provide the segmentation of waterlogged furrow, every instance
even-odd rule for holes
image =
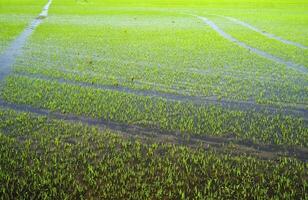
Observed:
[[[252,26],[252,25],[242,21],[233,17],[228,17],[224,16],[224,18],[231,20],[231,21],[241,25],[254,31],[267,37],[271,39],[274,39],[281,42],[285,44],[292,45],[296,47],[304,49],[308,49],[308,47],[304,45],[291,41],[287,40],[273,34],[261,30],[256,27]]]
[[[42,9],[47,0],[1,0],[0,3],[0,54],[2,54],[9,46],[12,41],[17,38],[20,34],[29,24],[37,15]]]
[[[0,81],[2,81],[11,71],[12,65],[14,64],[16,57],[20,56],[22,53],[22,49],[24,46],[26,42],[29,37],[34,31],[42,22],[44,18],[48,16],[48,10],[52,0],[48,0],[48,2],[39,16],[39,17],[32,21],[30,25],[12,42],[8,48],[4,53],[0,55]]]
[[[48,58],[41,56],[36,55],[34,52],[41,51],[39,47],[38,49],[32,49],[31,55],[25,55],[29,60],[21,65],[16,67],[17,71],[32,71],[34,67],[37,71],[42,70],[40,71],[54,70],[56,69],[65,73],[75,74],[82,75],[90,74],[96,76],[107,77],[107,75],[103,74],[96,70],[84,69],[77,70],[69,68],[67,65],[74,67],[76,65],[78,65],[78,60],[88,61],[95,63],[113,63],[130,67],[130,71],[133,70],[132,66],[133,66],[140,71],[144,71],[146,69],[159,67],[161,71],[166,71],[171,70],[180,72],[187,73],[187,78],[190,81],[193,81],[188,78],[196,74],[202,75],[206,76],[218,74],[234,78],[251,80],[253,78],[258,81],[277,82],[282,82],[284,81],[280,74],[275,74],[276,78],[271,74],[266,74],[264,71],[260,76],[258,69],[253,70],[245,71],[238,69],[233,69],[229,66],[222,68],[191,68],[193,67],[181,68],[164,64],[147,62],[143,61],[123,60],[95,55],[90,56],[86,54],[83,55],[74,53],[64,52],[58,53],[56,59],[51,59],[49,54]],[[303,84],[308,85],[308,81],[303,80],[303,77],[293,75],[292,73],[292,77],[288,77],[288,81],[298,85]],[[190,82],[182,80],[184,81],[175,81],[175,85],[188,86],[192,87],[199,83]],[[162,87],[166,87],[166,84],[156,83],[153,82],[153,84],[161,85]],[[115,78],[124,80],[124,76],[122,77],[115,77]],[[20,58],[19,62],[21,62],[25,59]],[[38,70],[37,68],[38,62],[40,66]],[[55,46],[54,49],[58,49]],[[143,83],[146,84],[144,80]]]
[[[133,86],[137,86],[137,88],[145,90],[151,88],[155,88],[159,90],[167,91],[171,93],[185,94],[189,95],[190,94],[196,94],[202,92],[194,88],[195,83],[186,81],[173,81],[172,85],[164,83],[134,79],[133,77],[117,76],[109,74],[102,73],[89,70],[79,70],[62,68],[44,67],[37,68],[29,67],[22,67],[20,68],[18,67],[14,69],[14,73],[22,75],[37,76],[37,77],[44,76],[57,79],[58,78],[64,79],[68,79],[74,81],[78,81],[89,82],[97,84],[103,84],[104,81],[108,81],[113,83],[115,85],[126,86],[130,85]]]
[[[236,39],[219,28],[215,23],[208,19],[204,17],[199,16],[195,16],[204,22],[223,37],[230,41],[235,43],[240,46],[261,56],[268,59],[280,64],[282,64],[291,69],[297,70],[299,72],[306,74],[308,74],[308,69],[304,66],[299,65],[294,63],[290,61],[286,61],[280,58],[274,56],[263,51],[252,47]]]
[[[235,101],[224,99],[219,99],[215,97],[190,96],[168,93],[164,93],[154,90],[139,90],[127,87],[116,85],[105,85],[78,81],[61,78],[61,79],[50,77],[44,75],[36,74],[18,73],[17,75],[35,79],[39,79],[49,81],[55,81],[61,83],[83,87],[96,89],[116,91],[123,92],[140,96],[158,97],[163,98],[169,101],[175,101],[186,102],[191,103],[197,105],[217,105],[229,109],[245,111],[248,110],[253,110],[259,112],[265,111],[274,114],[280,113],[282,114],[289,115],[302,118],[306,121],[308,121],[308,111],[304,105],[299,105],[298,108],[290,108],[282,104],[280,107],[258,104],[256,102],[248,101]]]
[[[33,18],[34,17],[30,14],[4,14],[0,12],[0,25],[1,29],[0,34],[0,54],[1,54],[8,48],[10,43],[19,35]]]
[[[304,49],[299,48],[292,45],[288,45],[274,39],[269,38],[250,29],[237,23],[235,23],[221,16],[211,18],[216,25],[222,29],[227,33],[238,40],[254,48],[261,50],[281,59],[288,61],[307,67],[308,59],[307,60],[308,52]]]
[[[76,85],[62,84],[52,81],[34,79],[30,79],[25,77],[9,77],[6,86],[2,92],[2,98],[7,101],[19,104],[27,104],[33,106],[63,113],[68,113],[80,116],[84,116],[127,124],[153,128],[169,131],[177,131],[184,133],[195,135],[230,136],[230,134],[237,138],[251,140],[255,143],[280,144],[291,144],[303,146],[307,146],[307,130],[306,123],[303,119],[284,115],[278,113],[274,115],[267,112],[256,112],[255,110],[239,111],[225,109],[220,106],[215,105],[211,106],[207,105],[195,105],[189,102],[186,103],[177,101],[171,102],[165,99],[146,96],[140,96],[123,92],[81,87]]]
[[[206,146],[221,152],[229,151],[223,147],[231,143],[237,145],[234,155],[236,155],[244,153],[254,155],[262,159],[277,158],[282,154],[287,157],[292,157],[306,162],[308,158],[308,148],[297,148],[278,145],[268,145],[253,143],[248,139],[244,140],[230,137],[217,137],[205,135],[193,135],[189,136],[184,134],[179,134],[176,132],[168,131],[159,129],[126,124],[112,121],[107,121],[103,119],[98,119],[81,116],[78,116],[70,114],[65,114],[57,112],[53,112],[45,109],[42,109],[27,105],[16,104],[7,102],[0,99],[0,107],[5,110],[17,112],[22,114],[27,113],[36,116],[45,117],[50,120],[64,120],[64,121],[77,124],[80,123],[84,125],[93,126],[114,131],[118,131],[119,134],[124,135],[128,134],[131,136],[145,138],[166,143],[188,145],[186,146],[195,147],[201,143]]]
[[[133,69],[122,67],[117,71],[112,67],[93,71],[88,69],[53,67],[40,67],[35,65],[33,66],[21,66],[15,68],[15,73],[38,74],[59,79],[66,79],[81,82],[106,85],[114,85],[127,87],[139,90],[155,90],[164,93],[169,93],[187,96],[198,96],[209,97],[219,99],[228,99],[232,101],[253,101],[259,104],[267,104],[275,106],[292,107],[298,107],[298,105],[305,105],[305,99],[307,95],[306,91],[307,80],[302,76],[296,76],[292,79],[287,79],[285,75],[277,75],[275,82],[271,81],[271,77],[263,77],[259,80],[254,77],[260,77],[262,73],[257,72],[245,75],[246,78],[230,76],[226,73],[220,72],[204,75],[201,70],[195,71],[190,73],[160,68],[154,68],[141,70],[137,72]],[[241,74],[231,70],[231,74]],[[296,82],[292,81],[297,78]]]
[[[39,16],[39,17],[43,17],[43,18],[48,16],[48,11],[50,6],[52,2],[52,0],[48,0],[47,4],[45,5],[42,11]]]

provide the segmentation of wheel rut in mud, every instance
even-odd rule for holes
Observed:
[[[177,101],[185,103],[192,103],[196,105],[215,105],[224,108],[233,110],[248,111],[266,112],[272,114],[280,114],[303,118],[303,120],[308,121],[308,110],[302,105],[299,107],[282,107],[270,105],[257,104],[256,102],[250,101],[241,101],[233,100],[221,99],[199,96],[190,96],[178,94],[166,93],[155,90],[145,90],[135,89],[128,87],[117,85],[119,86],[111,85],[105,85],[94,83],[84,82],[66,79],[53,78],[48,76],[39,74],[17,73],[16,75],[20,76],[24,76],[29,78],[40,79],[40,80],[57,82],[61,84],[67,84],[82,87],[86,87],[96,89],[116,91],[141,96],[147,96],[165,99],[169,101]]]
[[[74,123],[80,123],[91,126],[97,126],[103,129],[108,129],[132,136],[149,138],[161,142],[169,142],[175,144],[185,145],[195,147],[201,144],[204,146],[210,147],[219,151],[226,151],[226,145],[231,144],[235,145],[235,151],[233,147],[233,153],[237,155],[245,153],[245,154],[257,156],[262,159],[273,159],[281,157],[279,156],[294,157],[303,161],[308,161],[308,149],[299,147],[286,147],[281,145],[267,144],[257,144],[250,141],[237,139],[233,137],[231,137],[198,136],[175,132],[167,131],[155,128],[145,127],[109,121],[102,119],[97,119],[69,114],[65,114],[57,112],[52,112],[48,110],[37,108],[27,105],[22,105],[11,103],[1,100],[0,101],[0,108],[9,109],[19,112],[25,112],[40,116],[45,116],[51,119],[62,120]]]
[[[262,57],[277,63],[284,65],[288,68],[292,69],[304,74],[308,74],[308,69],[304,66],[294,63],[290,61],[286,61],[278,57],[272,55],[268,53],[250,46],[245,43],[238,40],[227,33],[219,27],[212,21],[204,17],[200,16],[194,16],[201,20],[215,31],[224,38],[238,45],[239,46],[244,48]]]
[[[259,29],[246,22],[244,22],[235,18],[231,17],[223,16],[225,18],[229,20],[245,27],[258,33],[263,35],[267,37],[267,38],[274,39],[281,42],[285,44],[291,45],[302,49],[308,49],[308,47],[304,45],[291,41],[287,40],[275,35]]]

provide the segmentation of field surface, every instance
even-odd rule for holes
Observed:
[[[279,0],[275,1],[257,0],[246,1],[242,0],[122,0],[118,1],[104,0],[0,0],[0,198],[7,199],[193,199],[307,199],[308,187],[308,3],[304,0]]]

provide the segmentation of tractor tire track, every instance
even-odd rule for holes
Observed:
[[[26,112],[35,115],[48,117],[48,119],[62,120],[67,122],[76,123],[80,123],[91,126],[96,126],[103,129],[108,129],[132,136],[157,140],[161,142],[169,142],[176,144],[191,146],[197,146],[201,143],[218,151],[226,152],[226,145],[231,143],[237,145],[236,155],[242,155],[243,153],[257,156],[262,159],[268,159],[279,158],[280,156],[296,158],[305,162],[308,160],[308,149],[304,147],[286,147],[282,145],[266,144],[257,144],[247,140],[240,140],[235,138],[208,136],[198,136],[176,133],[178,132],[167,131],[155,128],[149,128],[110,121],[105,120],[73,115],[71,114],[65,114],[57,112],[52,112],[48,110],[25,105],[16,104],[7,102],[0,99],[0,107],[3,109],[10,109],[19,112]]]
[[[65,79],[59,79],[50,77],[43,75],[37,74],[17,73],[16,76],[24,76],[30,78],[43,80],[48,81],[56,82],[62,84],[67,84],[76,86],[96,89],[116,91],[141,96],[148,96],[166,99],[166,100],[171,101],[177,101],[185,103],[192,103],[198,105],[213,105],[220,106],[227,109],[246,111],[268,112],[272,114],[280,114],[289,115],[302,118],[304,121],[308,121],[308,110],[303,106],[295,108],[274,106],[270,105],[266,105],[258,104],[252,101],[241,101],[222,99],[220,100],[214,97],[212,98],[208,97],[196,96],[189,96],[177,94],[165,93],[154,90],[140,90],[127,87],[123,86],[107,85],[77,81]]]
[[[250,46],[245,43],[238,40],[230,35],[224,31],[219,27],[212,21],[206,18],[201,16],[197,16],[194,15],[192,16],[196,17],[201,20],[219,34],[226,39],[232,42],[237,44],[237,45],[246,49],[258,55],[267,59],[286,66],[286,67],[304,74],[308,74],[308,69],[304,66],[297,64],[294,63],[290,61],[286,61],[278,57],[272,55],[268,53]]]
[[[10,74],[11,73],[11,69],[13,65],[15,62],[16,57],[20,56],[22,54],[22,50],[29,37],[48,15],[48,11],[50,6],[52,2],[52,0],[48,0],[48,2],[44,7],[42,11],[37,18],[32,21],[24,30],[10,45],[2,55],[0,55],[0,81],[4,80],[6,76]]]
[[[291,41],[287,40],[273,34],[261,30],[256,27],[252,26],[253,25],[246,23],[248,22],[244,22],[232,17],[222,16],[223,17],[231,21],[243,26],[252,30],[267,37],[268,38],[276,40],[288,45],[290,45],[303,49],[308,49],[308,47],[304,45]]]

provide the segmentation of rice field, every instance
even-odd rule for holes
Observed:
[[[308,3],[303,0],[279,0],[275,1],[257,0],[248,1],[240,0],[121,0],[116,2],[109,0],[1,0],[0,5],[0,193],[0,199],[307,199],[308,187]]]

